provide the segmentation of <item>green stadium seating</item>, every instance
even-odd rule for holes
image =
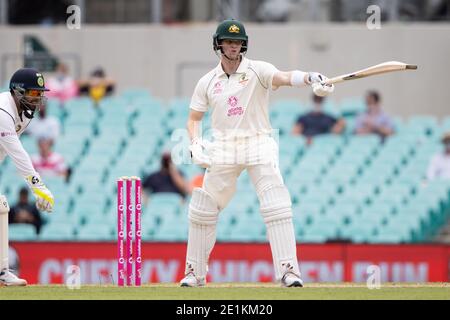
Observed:
[[[164,222],[156,228],[155,233],[155,239],[166,241],[186,241],[188,236],[188,226],[187,217],[180,216],[179,218],[173,218],[164,220]]]
[[[327,241],[328,237],[326,235],[318,233],[306,233],[297,236],[297,240],[302,243],[322,243],[326,241]]]
[[[443,133],[450,130],[450,115],[439,124],[435,117],[426,115],[413,115],[406,121],[399,117],[394,118],[396,133],[382,143],[376,135],[356,136],[352,133],[356,116],[366,108],[363,99],[354,97],[342,100],[338,105],[332,100],[327,101],[325,110],[339,116],[344,116],[347,126],[344,135],[321,135],[314,138],[312,145],[306,145],[305,137],[291,135],[292,126],[299,115],[310,109],[299,100],[278,100],[270,106],[270,116],[273,128],[279,128],[279,166],[292,198],[294,226],[298,242],[324,242],[331,239],[348,239],[355,242],[414,242],[430,240],[447,219],[450,205],[450,184],[443,181],[423,182],[431,156],[442,149],[440,139]],[[54,214],[47,216],[40,237],[19,231],[14,233],[21,240],[31,239],[45,241],[69,240],[88,241],[115,240],[116,218],[116,179],[124,175],[144,175],[159,169],[161,152],[177,147],[173,154],[183,163],[179,167],[188,179],[203,171],[199,167],[191,164],[188,149],[189,139],[184,130],[189,110],[189,98],[173,99],[166,103],[153,97],[146,88],[129,88],[120,95],[104,98],[96,109],[89,98],[70,99],[62,110],[56,100],[49,100],[49,113],[62,120],[62,133],[55,145],[55,150],[63,155],[73,170],[71,181],[67,184],[61,179],[43,178],[56,198]],[[244,171],[237,182],[237,194],[218,217],[217,241],[267,241],[265,227],[259,212],[259,203],[248,175]],[[148,241],[186,241],[189,198],[184,201],[176,194],[151,194],[149,203],[143,205],[143,240]],[[13,163],[8,159],[0,164],[0,192],[8,197],[10,204],[16,201],[19,188],[25,184],[16,171]],[[38,150],[34,139],[23,136],[22,142],[30,154]],[[205,114],[204,129],[209,127],[210,112]]]
[[[116,240],[113,231],[114,229],[109,225],[99,224],[101,225],[93,224],[89,224],[79,228],[76,235],[76,239],[83,241],[109,241]]]
[[[365,111],[366,107],[365,106],[364,100],[360,98],[346,98],[341,101],[339,108],[341,111],[342,116],[347,117],[351,116],[355,116]]]
[[[15,224],[10,224],[9,227],[9,240],[12,241],[33,241],[37,239],[37,234],[34,225],[28,224],[19,223]]]
[[[366,221],[354,220],[354,222],[340,229],[339,236],[343,239],[349,239],[355,242],[369,242],[374,236],[376,231],[376,227]]]
[[[73,223],[67,222],[56,222],[47,225],[43,227],[39,235],[39,240],[44,241],[67,241],[74,240],[75,236],[74,230],[75,228]]]

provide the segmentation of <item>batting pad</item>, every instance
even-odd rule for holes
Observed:
[[[217,204],[207,192],[200,188],[194,188],[189,208],[189,230],[188,243],[185,274],[191,273],[192,271],[197,278],[202,280],[206,277],[208,260],[216,239],[216,227],[218,214],[219,210]]]
[[[286,187],[282,184],[272,186],[265,190],[260,193],[260,209],[265,223],[267,223],[285,218],[292,218],[292,212],[291,205],[292,205],[289,193]]]
[[[8,236],[8,217],[9,207],[7,203],[6,196],[0,195],[1,206],[0,211],[0,270],[4,269],[9,267],[8,254],[9,247]]]
[[[300,277],[300,274],[296,252],[296,243],[292,218],[283,218],[285,219],[276,220],[266,223],[268,236],[270,242],[275,272],[275,277],[277,281],[280,281],[286,270],[292,267],[292,272],[296,274]]]

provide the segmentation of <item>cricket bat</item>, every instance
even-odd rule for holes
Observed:
[[[386,73],[405,70],[416,70],[418,65],[407,64],[402,62],[394,61],[389,61],[376,65],[357,71],[351,73],[338,76],[329,79],[324,82],[329,85],[338,83],[349,80],[353,80],[376,75]]]

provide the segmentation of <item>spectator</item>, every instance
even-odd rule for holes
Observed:
[[[80,93],[84,93],[89,95],[96,105],[97,105],[102,98],[106,96],[114,93],[115,86],[115,82],[111,79],[107,77],[104,70],[100,66],[91,72],[89,79],[79,82],[80,89]]]
[[[47,85],[50,90],[46,95],[51,98],[55,98],[60,101],[60,106],[63,107],[66,100],[70,99],[78,95],[78,86],[76,82],[68,73],[68,68],[66,64],[60,62],[56,69],[56,73],[54,77],[49,78]]]
[[[60,134],[60,122],[56,117],[47,115],[47,105],[43,104],[40,109],[38,118],[31,121],[27,129],[27,131],[32,137],[37,138],[44,136],[56,141]]]
[[[29,193],[28,188],[24,187],[19,190],[19,199],[17,203],[10,209],[9,216],[9,224],[16,223],[25,223],[34,225],[36,229],[36,233],[39,235],[42,224],[42,219],[40,213],[37,209],[34,203],[29,202]]]
[[[170,153],[164,153],[161,158],[161,169],[151,174],[145,178],[142,184],[143,189],[150,193],[166,192],[170,192],[177,193],[184,197],[189,193],[189,183],[183,178],[183,173],[179,171],[173,163],[171,158]]]
[[[427,178],[429,181],[437,179],[443,179],[450,180],[450,132],[443,135],[442,142],[444,146],[444,150],[438,153],[433,156],[428,167],[427,174]]]
[[[324,97],[314,95],[312,96],[313,102],[313,110],[305,114],[300,116],[297,120],[291,132],[295,135],[304,135],[308,139],[309,143],[313,137],[320,134],[326,134],[328,133],[341,134],[345,126],[345,121],[343,118],[337,119],[330,115],[325,113],[323,110]]]
[[[380,103],[380,96],[378,92],[374,91],[369,91],[366,95],[366,101],[367,111],[357,117],[355,125],[355,133],[359,135],[372,134],[378,134],[383,140],[394,133],[394,125],[392,120],[387,114],[382,111]]]
[[[168,192],[177,193],[184,197],[189,193],[189,186],[188,182],[184,179],[183,175],[176,167],[172,162],[170,153],[163,153],[161,160],[161,169],[158,171],[151,174],[143,180],[143,189],[149,193]]]
[[[57,153],[52,151],[53,141],[52,139],[45,136],[39,138],[38,143],[39,151],[39,155],[33,155],[31,158],[33,165],[38,173],[43,177],[50,177],[61,176],[68,180],[69,171],[64,160],[63,156]]]

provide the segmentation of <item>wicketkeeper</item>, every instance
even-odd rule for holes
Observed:
[[[273,258],[276,280],[286,287],[303,286],[297,260],[295,235],[292,220],[291,199],[282,177],[277,163],[278,147],[272,136],[272,130],[269,120],[269,92],[281,86],[301,87],[311,85],[316,95],[324,96],[334,91],[334,87],[323,84],[327,78],[320,73],[295,70],[287,72],[280,71],[271,64],[266,62],[247,59],[248,38],[243,24],[235,20],[226,20],[219,24],[213,38],[213,48],[220,59],[219,65],[201,78],[197,84],[190,105],[190,112],[187,126],[192,141],[190,146],[193,162],[207,168],[202,188],[194,188],[189,208],[189,231],[185,275],[181,282],[181,286],[205,286],[208,260],[216,239],[216,226],[219,212],[226,207],[236,189],[236,181],[242,171],[247,170],[258,197],[262,216],[266,225]],[[204,113],[211,111],[211,124],[213,140],[206,151],[202,140],[201,123]]]
[[[10,91],[6,92],[0,93],[0,163],[6,156],[10,156],[19,172],[23,177],[36,198],[36,205],[39,210],[44,211],[51,212],[54,204],[54,199],[52,194],[43,183],[39,175],[34,169],[29,156],[20,142],[19,137],[25,130],[36,112],[44,102],[45,97],[44,92],[49,90],[45,88],[43,75],[36,70],[31,68],[22,68],[15,72],[10,81]],[[6,197],[0,194],[0,286],[23,286],[27,284],[26,280],[19,278],[9,270],[8,251],[8,218],[9,206]]]

